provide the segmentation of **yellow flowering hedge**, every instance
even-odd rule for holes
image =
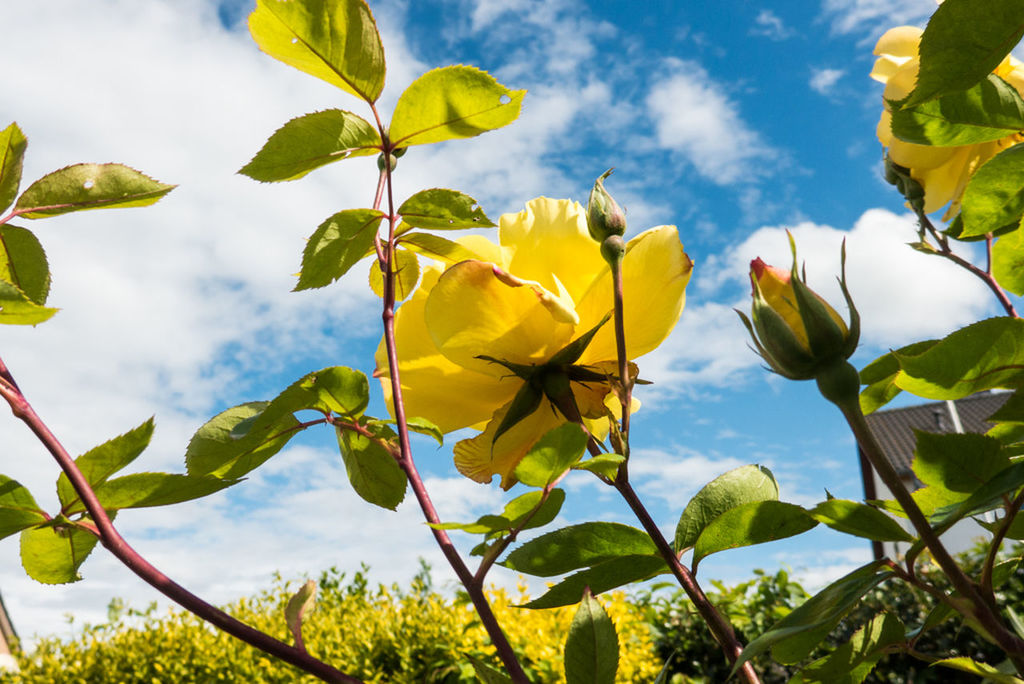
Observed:
[[[371,587],[361,572],[348,581],[332,570],[321,577],[317,608],[306,621],[303,635],[310,652],[368,683],[467,683],[477,681],[463,654],[468,653],[499,667],[485,632],[468,602],[440,595],[421,575],[406,592],[396,585]],[[51,636],[40,641],[32,653],[17,653],[21,674],[0,676],[0,683],[57,682],[64,684],[152,684],[224,682],[273,683],[317,681],[208,626],[190,614],[175,610],[159,613],[154,606],[143,612],[117,610],[115,601],[110,623],[85,627],[69,642]],[[498,588],[487,593],[532,682],[539,684],[563,682],[561,650],[575,607],[538,611],[514,608],[527,599],[522,587],[515,595]],[[600,597],[618,631],[622,653],[617,681],[623,682],[652,682],[660,668],[649,629],[639,609],[620,592]],[[283,640],[289,639],[282,612],[290,591],[280,581],[274,589],[229,605],[230,613]]]

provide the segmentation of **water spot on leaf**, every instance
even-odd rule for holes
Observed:
[[[94,186],[94,180],[90,179],[87,179],[83,184],[83,188],[87,190],[92,189]]]
[[[511,102],[511,98],[510,96],[506,94],[502,94],[499,98],[499,103],[503,105],[507,104]]]
[[[294,44],[298,43],[298,39],[297,37],[293,37],[291,40],[291,43]]]

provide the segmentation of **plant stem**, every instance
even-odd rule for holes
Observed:
[[[610,264],[613,278],[614,318],[619,376],[622,387],[621,404],[622,415],[621,420],[623,445],[626,453],[622,455],[628,459],[631,398],[633,386],[629,373],[628,359],[625,340],[623,279],[622,274],[622,258]]]
[[[25,423],[56,460],[79,496],[94,524],[100,541],[112,554],[140,578],[186,609],[231,635],[263,651],[279,658],[325,681],[346,684],[361,684],[361,680],[348,675],[313,657],[306,652],[280,641],[243,623],[203,600],[169,578],[147,561],[125,541],[113,526],[112,522],[74,460],[38,415],[21,392],[5,364],[0,359],[0,393],[9,404],[14,415]]]
[[[1024,641],[1008,630],[976,584],[965,574],[946,549],[885,455],[867,424],[857,398],[853,398],[837,403],[862,450],[884,483],[892,493],[937,563],[963,598],[968,601],[970,614],[1004,651],[1014,664],[1019,674],[1024,674]]]
[[[403,470],[427,521],[435,525],[441,522],[416,466],[409,441],[409,433],[403,398],[395,337],[395,292],[394,273],[391,267],[394,258],[396,217],[394,207],[390,159],[392,149],[375,107],[372,107],[384,145],[384,175],[387,195],[389,230],[387,243],[383,245],[384,261],[379,264],[383,274],[384,294],[382,317],[393,405],[399,442],[399,465]],[[478,582],[461,557],[446,531],[432,526],[431,532],[446,559],[465,588],[475,609],[510,677],[517,684],[530,684],[509,641],[498,623],[483,591],[482,576]],[[380,191],[376,199],[380,202]]]

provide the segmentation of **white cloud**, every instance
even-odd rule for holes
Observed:
[[[675,446],[671,450],[653,449],[635,449],[630,462],[630,477],[636,488],[646,498],[659,498],[666,502],[671,510],[679,510],[708,482],[730,470],[746,464],[743,460],[718,454],[709,456],[681,446]]]
[[[744,121],[735,102],[730,99],[722,86],[711,79],[706,70],[695,62],[672,59],[669,63],[669,75],[653,83],[646,101],[649,115],[655,124],[657,142],[662,147],[677,152],[701,175],[713,182],[724,185],[759,176],[755,169],[778,157],[778,152],[762,141],[761,136]]]
[[[751,35],[767,37],[772,40],[779,41],[792,37],[796,33],[793,29],[785,25],[782,19],[769,9],[762,9],[754,19],[755,27],[750,31]]]
[[[809,82],[811,89],[823,95],[827,95],[831,93],[836,84],[845,74],[845,70],[828,68],[812,68],[812,73]]]
[[[823,0],[822,6],[823,16],[829,20],[833,32],[839,34],[866,33],[868,39],[877,38],[884,30],[896,26],[908,24],[922,24],[935,10],[935,0]]]

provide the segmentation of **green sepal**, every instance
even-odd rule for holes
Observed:
[[[1024,130],[1024,101],[1014,87],[994,74],[989,74],[986,78],[965,91],[956,92],[914,107],[899,109],[892,112],[892,134],[901,140],[915,144],[939,146],[957,146],[977,144],[1003,139]]]
[[[417,256],[412,251],[396,248],[393,253],[393,261],[395,297],[395,301],[401,301],[407,298],[415,288],[420,276],[420,266]],[[369,268],[369,283],[372,290],[378,297],[384,298],[384,280],[379,261],[375,261]]]
[[[932,399],[958,399],[986,389],[1004,388],[1013,389],[1024,385],[1024,320],[1007,317],[1000,317],[980,321],[952,333],[924,351],[916,354],[894,352],[901,369],[895,381],[900,388],[922,397]]]
[[[862,412],[866,415],[871,413],[885,405],[903,391],[896,383],[900,368],[897,355],[914,355],[922,353],[938,343],[938,340],[928,340],[910,344],[895,351],[890,351],[864,367],[860,372],[860,383],[867,386],[861,391],[859,401]]]
[[[552,356],[547,365],[556,366],[567,366],[576,363],[582,355],[594,337],[599,331],[610,319],[613,312],[609,310],[597,324],[572,341]]]
[[[495,226],[480,208],[475,199],[463,193],[449,189],[435,188],[418,192],[406,200],[399,208],[397,212],[409,226],[437,230],[452,230],[491,227]]]
[[[44,322],[57,313],[58,309],[39,305],[28,295],[15,286],[0,279],[0,324],[27,325],[34,325]]]
[[[519,496],[507,503],[500,515],[484,515],[472,523],[449,523],[429,524],[431,528],[448,530],[455,529],[472,534],[484,534],[491,537],[513,529],[530,529],[543,526],[551,522],[561,509],[565,499],[565,491],[556,488],[551,490],[547,498],[541,503],[543,492],[535,490]]]
[[[887,560],[881,559],[865,565],[837,580],[799,606],[746,646],[733,666],[732,673],[737,672],[741,666],[771,648],[774,659],[784,664],[796,663],[807,657],[819,643],[860,600],[872,588],[893,576]]]
[[[24,218],[37,219],[83,210],[151,206],[177,186],[159,182],[123,164],[107,163],[103,164],[77,164],[62,168],[41,178],[28,187],[17,200],[15,211]]]
[[[508,125],[518,118],[525,90],[513,91],[502,85],[486,72],[469,66],[455,65],[432,70],[418,78],[401,94],[395,108],[389,131],[391,143],[397,148],[471,137]]]
[[[857,502],[834,498],[818,504],[815,508],[809,510],[808,514],[816,520],[840,532],[877,541],[893,541],[912,542],[915,538],[901,527],[895,520],[876,508]]]
[[[717,477],[702,488],[689,502],[681,515],[676,528],[674,547],[677,554],[693,546],[705,528],[718,517],[729,510],[743,504],[762,501],[777,501],[779,493],[778,486],[771,471],[766,467],[758,465],[745,465],[727,472]]]
[[[700,561],[708,555],[725,550],[764,543],[802,534],[819,524],[801,507],[794,504],[771,500],[743,503],[724,512],[709,523],[700,534],[694,545],[692,566],[695,573]]]
[[[0,225],[0,280],[15,286],[34,303],[41,306],[45,304],[50,288],[51,278],[47,258],[41,244],[31,231],[10,224]]]
[[[49,518],[36,502],[30,491],[18,482],[4,475],[0,475],[0,539],[4,538],[27,528],[46,522]]]
[[[617,633],[611,620],[599,602],[590,591],[586,589],[571,623],[564,648],[564,670],[567,684],[614,684],[619,661],[619,645]]]
[[[434,260],[452,264],[471,259],[479,259],[479,255],[459,243],[429,233],[413,232],[405,232],[398,242],[410,251]]]
[[[895,614],[885,613],[878,615],[855,632],[848,642],[838,647],[826,656],[810,663],[789,680],[789,684],[859,684],[874,668],[878,662],[887,652],[888,647],[905,641],[903,624]]]
[[[625,555],[601,561],[586,569],[569,575],[549,588],[545,594],[521,606],[530,609],[547,609],[576,604],[582,598],[584,591],[588,589],[595,595],[630,584],[646,580],[671,571],[661,555]]]
[[[531,415],[540,407],[544,394],[542,390],[531,380],[523,384],[514,396],[504,417],[496,430],[492,443],[496,443],[499,437],[525,418]]]
[[[0,212],[8,208],[14,200],[21,182],[24,154],[27,147],[27,139],[16,123],[12,123],[0,133]]]
[[[563,476],[583,456],[589,437],[588,433],[579,425],[574,423],[564,423],[543,435],[536,443],[532,445],[524,457],[515,468],[514,474],[519,481],[527,486],[544,488],[549,486]]]
[[[510,553],[502,565],[516,571],[536,576],[550,577],[597,564],[617,557],[642,555],[657,556],[658,552],[654,543],[644,531],[620,523],[604,522],[589,522],[563,528],[540,536],[525,543]]]
[[[256,8],[249,17],[249,30],[254,40],[263,52],[301,71],[323,80],[372,104],[379,98],[385,82],[385,59],[380,37],[371,11],[363,0],[258,0]]]
[[[992,247],[991,255],[992,261],[992,273],[999,285],[1010,292],[1019,296],[1024,296],[1024,230],[1020,229],[998,238]]]
[[[394,511],[404,498],[407,486],[407,480],[405,474],[390,451],[380,442],[395,440],[396,434],[387,426],[381,426],[376,429],[374,439],[338,425],[336,431],[339,446],[349,480],[357,494],[367,502]]]
[[[376,154],[381,148],[382,142],[378,131],[373,125],[351,112],[335,109],[330,109],[305,115],[292,119],[274,133],[250,162],[240,169],[239,173],[258,181],[274,182],[295,180],[322,166],[348,158]]]
[[[110,477],[134,461],[150,443],[155,427],[152,417],[139,426],[121,435],[117,436],[77,457],[75,463],[90,486],[94,489],[106,482]],[[79,497],[65,473],[61,472],[57,479],[56,487],[63,514],[68,515],[74,512],[73,508],[83,511]]]
[[[975,0],[947,0],[937,8],[927,24],[919,44],[920,65],[914,90],[899,104],[903,107],[918,105],[946,94],[970,88],[991,74],[1024,34],[1024,5],[1014,0],[988,0],[984,12],[979,12]]]
[[[321,224],[310,238],[303,252],[302,268],[294,291],[323,287],[337,280],[372,250],[378,227],[384,216],[382,212],[371,209],[349,209],[336,213]]]
[[[25,529],[20,534],[20,553],[22,565],[29,577],[43,584],[65,584],[81,580],[78,570],[98,543],[98,538],[90,532],[66,522],[51,521],[51,524]]]

